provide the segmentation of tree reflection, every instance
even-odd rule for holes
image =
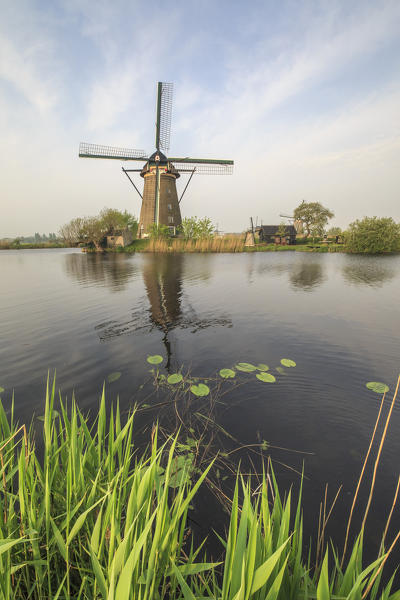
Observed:
[[[352,259],[351,264],[344,265],[342,269],[342,273],[345,280],[349,283],[362,286],[381,287],[386,282],[391,280],[395,275],[395,270],[383,263],[386,258],[357,257],[357,259]]]
[[[323,269],[321,264],[316,262],[309,263],[308,261],[300,264],[294,264],[292,269],[289,274],[289,279],[294,289],[301,289],[305,291],[310,291],[320,285],[325,279]]]
[[[67,275],[74,279],[81,285],[96,284],[109,289],[114,292],[118,292],[125,289],[127,283],[137,271],[137,268],[133,261],[127,255],[111,253],[106,255],[92,254],[77,254],[66,254],[64,264],[65,271]]]

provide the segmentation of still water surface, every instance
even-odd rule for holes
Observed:
[[[0,251],[1,294],[0,299],[0,386],[6,389],[2,401],[9,407],[14,389],[17,418],[26,422],[43,411],[43,394],[47,371],[57,371],[57,383],[63,395],[70,397],[73,389],[82,410],[95,409],[104,379],[112,372],[121,371],[121,378],[108,386],[107,396],[110,401],[119,395],[123,409],[132,405],[135,392],[148,374],[147,354],[163,354],[166,371],[174,372],[183,365],[196,375],[209,376],[240,361],[278,366],[282,357],[293,359],[298,365],[272,385],[254,380],[236,393],[231,407],[223,412],[223,424],[242,444],[252,444],[263,438],[273,444],[313,452],[313,456],[274,451],[279,481],[288,486],[297,476],[280,462],[301,470],[304,459],[307,477],[305,497],[311,509],[305,521],[311,532],[314,508],[318,507],[326,481],[332,498],[339,484],[343,484],[342,501],[332,520],[333,531],[341,529],[377,413],[380,397],[364,388],[367,381],[384,381],[393,389],[399,372],[400,257],[362,257],[333,254],[280,253],[196,255],[85,255],[76,250]],[[387,517],[400,467],[400,404],[395,408],[380,467],[369,536],[371,548],[377,542]]]

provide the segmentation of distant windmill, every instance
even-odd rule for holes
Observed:
[[[158,82],[157,95],[155,152],[149,157],[144,151],[84,143],[80,144],[79,157],[108,159],[141,161],[146,163],[141,169],[122,169],[142,199],[138,233],[139,237],[147,237],[152,224],[169,226],[172,233],[176,234],[176,229],[181,223],[180,203],[194,173],[203,174],[232,174],[234,161],[230,160],[214,159],[198,159],[186,157],[167,157],[165,153],[169,153],[171,121],[173,83]],[[177,195],[176,180],[182,173],[191,174],[179,200]],[[144,179],[143,196],[129,175],[130,172],[139,172]]]
[[[302,234],[303,232],[303,222],[302,220],[297,218],[292,215],[293,216],[282,214],[281,214],[278,216],[292,220],[297,234]]]

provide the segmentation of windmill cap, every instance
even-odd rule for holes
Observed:
[[[163,163],[168,162],[168,160],[166,156],[160,151],[156,151],[149,157],[149,161],[151,161]]]

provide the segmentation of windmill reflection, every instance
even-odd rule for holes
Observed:
[[[143,278],[150,304],[150,318],[153,324],[163,332],[163,336],[162,340],[166,350],[167,358],[167,368],[169,371],[172,353],[169,332],[181,318],[182,277],[183,255],[178,255],[171,257],[164,255],[159,255],[157,258],[146,256],[144,261],[143,270]]]
[[[155,255],[142,255],[142,272],[144,284],[149,304],[142,302],[133,309],[129,319],[122,321],[109,321],[98,325],[96,329],[102,341],[106,341],[118,336],[140,332],[151,331],[155,328],[162,332],[162,341],[165,348],[167,360],[166,369],[170,371],[172,358],[176,351],[176,345],[173,341],[173,332],[177,329],[189,329],[192,333],[208,327],[223,326],[232,327],[232,320],[224,316],[204,315],[200,318],[197,313],[188,303],[184,301],[183,286],[186,276],[184,272],[185,262],[185,255],[177,255],[157,254]],[[199,273],[192,273],[190,277],[209,278],[209,273],[204,273],[204,260]]]

